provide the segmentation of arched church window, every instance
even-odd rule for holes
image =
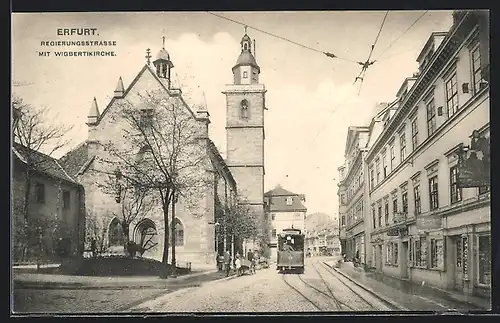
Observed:
[[[246,43],[244,43],[244,49],[245,51],[248,50],[248,44]]]
[[[124,245],[125,239],[124,233],[120,221],[116,218],[114,218],[111,222],[109,226],[109,245],[112,246],[120,246]]]
[[[243,78],[248,78],[248,73],[249,72],[245,71],[243,73]]]
[[[175,229],[175,245],[178,246],[183,246],[184,244],[184,229],[183,225],[180,221],[180,220],[176,218],[174,223]]]
[[[158,235],[156,227],[153,221],[147,218],[139,222],[136,227],[134,240],[140,247],[139,253],[142,255],[148,251],[152,250],[154,248],[158,245]]]
[[[241,113],[241,118],[248,118],[248,101],[246,100],[242,100],[240,105]]]

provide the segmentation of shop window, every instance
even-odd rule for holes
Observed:
[[[478,237],[478,283],[486,285],[491,285],[491,235],[482,235]]]
[[[427,242],[425,238],[421,236],[421,238],[416,240],[414,243],[414,263],[416,267],[427,267]]]
[[[444,240],[442,239],[431,239],[431,268],[444,269]]]
[[[388,265],[392,265],[397,266],[398,264],[398,243],[390,242],[386,244],[386,264]]]
[[[462,258],[463,260],[462,253],[462,239],[457,239],[456,244],[456,266],[457,268],[461,268],[462,266]]]
[[[479,187],[479,195],[481,195],[486,193],[490,191],[490,187],[488,186],[483,186]]]

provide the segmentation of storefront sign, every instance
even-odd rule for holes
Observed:
[[[392,229],[388,231],[387,232],[387,236],[399,236],[399,230],[397,229]]]
[[[416,226],[418,230],[427,230],[438,229],[442,227],[442,220],[441,215],[437,214],[433,214],[435,215],[427,215],[423,216],[421,215],[417,216],[416,222]]]
[[[480,135],[479,130],[474,130],[472,134],[471,142],[470,146],[463,146],[457,153],[459,161],[458,166],[457,186],[460,188],[466,188],[488,186],[490,185],[490,145],[489,138]]]
[[[408,229],[407,227],[405,228],[399,228],[391,229],[387,231],[387,236],[407,236],[408,234]]]

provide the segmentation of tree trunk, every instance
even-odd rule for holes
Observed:
[[[124,238],[124,251],[125,251],[127,255],[131,256],[135,256],[134,255],[130,253],[128,249],[129,249],[128,246],[130,240],[129,237],[129,233],[130,225],[124,222],[122,222],[122,227]]]
[[[25,257],[28,257],[29,248],[30,234],[29,226],[30,224],[29,214],[30,204],[30,199],[31,177],[29,165],[26,165],[24,185],[23,215],[24,229],[24,236],[22,240],[22,256],[21,254],[22,261],[26,260]]]
[[[173,192],[172,205],[171,223],[172,237],[172,242],[171,240],[172,246],[172,277],[176,278],[176,251],[175,247],[176,243],[175,220],[176,220],[175,216],[175,203],[176,205],[175,191]]]
[[[162,202],[163,206],[164,226],[164,237],[163,254],[162,258],[163,268],[164,266],[163,271],[160,276],[162,278],[167,278],[168,276],[168,263],[169,235],[169,230],[168,217],[169,213],[168,204],[168,196],[167,194]]]

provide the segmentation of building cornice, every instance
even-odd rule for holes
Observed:
[[[423,73],[419,76],[402,103],[398,111],[389,123],[388,127],[379,137],[366,157],[369,163],[382,147],[388,140],[388,138],[394,135],[395,129],[399,127],[401,123],[407,116],[410,109],[422,98],[422,94],[427,93],[428,87],[432,85],[441,74],[443,65],[448,65],[449,62],[453,60],[453,56],[467,38],[474,26],[468,29],[469,25],[477,22],[472,12],[468,11],[459,22],[454,25],[449,32],[438,48],[434,57]]]

